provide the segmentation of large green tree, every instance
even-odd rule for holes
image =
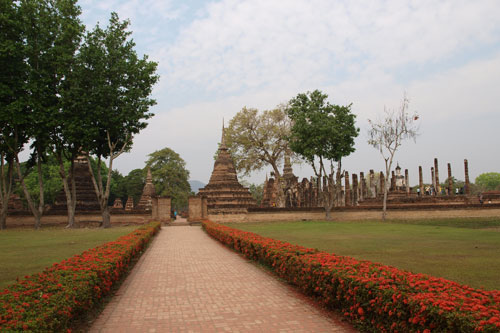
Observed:
[[[15,161],[15,157],[27,140],[25,115],[26,111],[26,83],[27,67],[25,61],[25,49],[22,16],[21,9],[17,2],[10,0],[0,0],[0,229],[5,229],[8,203],[13,187],[13,177]]]
[[[328,95],[316,90],[312,92],[302,93],[290,100],[287,112],[293,123],[290,136],[290,146],[292,150],[308,162],[314,171],[320,187],[323,177],[327,177],[327,187],[321,190],[327,220],[331,218],[330,213],[335,201],[340,186],[341,164],[342,159],[355,151],[354,140],[359,134],[359,130],[355,125],[355,116],[351,111],[351,105],[343,106],[331,104],[327,101]],[[337,166],[337,186],[335,186],[333,177],[335,169],[334,162]]]
[[[135,169],[130,171],[128,175],[124,179],[125,186],[125,190],[127,197],[132,197],[135,205],[139,202],[143,190],[145,185],[146,173],[146,169]]]
[[[256,109],[245,107],[240,111],[230,120],[228,128],[225,131],[226,144],[229,149],[235,165],[236,170],[244,175],[248,175],[253,171],[259,170],[268,165],[272,167],[275,176],[278,196],[278,207],[284,207],[284,199],[283,186],[280,168],[280,164],[283,160],[285,154],[289,148],[288,141],[288,137],[290,133],[291,122],[284,109],[284,106],[279,106],[272,110],[267,110],[260,112]]]
[[[496,172],[490,172],[486,173],[483,173],[476,177],[475,181],[475,185],[479,186],[483,191],[500,190],[500,173]]]
[[[114,160],[124,152],[130,150],[134,136],[147,126],[146,120],[154,115],[148,109],[155,104],[155,100],[150,97],[152,89],[159,77],[155,74],[157,63],[148,60],[147,56],[139,57],[135,50],[135,43],[130,39],[131,33],[128,29],[129,21],[120,21],[116,13],[112,13],[107,29],[102,29],[98,25],[87,34],[77,57],[77,63],[68,79],[68,88],[64,97],[68,103],[66,108],[71,108],[75,113],[81,115],[82,123],[78,126],[84,141],[83,147],[88,150],[89,154],[95,156],[99,165],[107,159],[108,165],[107,181],[103,181],[104,176],[98,167],[97,175],[92,172],[95,190],[100,204],[102,216],[102,224],[105,228],[111,226],[108,202],[111,184],[111,172]]]
[[[68,205],[68,226],[72,226],[74,221],[74,213],[76,205],[76,193],[73,174],[73,166],[72,162],[78,153],[83,143],[81,134],[76,130],[81,119],[78,115],[64,107],[63,99],[64,91],[68,83],[68,75],[73,69],[76,51],[79,47],[84,27],[78,18],[81,12],[76,0],[20,0],[22,15],[24,50],[24,58],[28,67],[26,83],[28,98],[26,102],[27,110],[23,115],[23,123],[28,124],[27,131],[32,141],[31,150],[30,166],[37,166],[39,190],[38,205],[36,205],[24,181],[25,175],[21,173],[19,158],[15,152],[18,175],[29,206],[35,217],[35,227],[39,228],[44,206],[42,164],[45,160],[47,152],[54,151],[59,165],[59,171],[65,191]],[[63,164],[66,160],[71,161],[68,171]]]
[[[188,202],[188,198],[191,193],[190,185],[188,181],[189,177],[189,172],[186,168],[185,162],[176,152],[169,148],[164,148],[150,154],[146,163],[147,167],[150,167],[157,195],[164,196],[170,196],[172,199],[172,207],[178,210],[180,210],[186,207]]]

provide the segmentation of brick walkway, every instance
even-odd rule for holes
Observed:
[[[220,244],[205,234],[200,227],[179,226],[175,227],[164,227],[110,302],[91,328],[91,332],[264,332],[355,332],[350,326],[341,322],[334,316],[318,308],[305,297],[260,268]]]

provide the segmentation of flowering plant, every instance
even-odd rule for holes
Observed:
[[[256,234],[242,231],[208,221],[203,221],[203,227],[209,235],[249,258],[268,266],[280,277],[299,287],[306,294],[314,296],[327,307],[339,310],[352,322],[362,330],[402,332],[500,332],[500,291],[488,291],[472,288],[452,281],[423,274],[416,274],[389,266],[319,251],[260,236]]]
[[[52,265],[40,273],[28,276],[0,292],[0,331],[15,331],[26,330],[43,331],[60,331],[68,328],[71,319],[87,311],[100,301],[125,274],[133,258],[137,257],[156,233],[160,230],[160,223],[154,222],[143,226],[128,234],[119,238],[115,241],[106,243],[63,261]]]

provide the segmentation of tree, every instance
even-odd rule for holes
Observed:
[[[385,165],[385,179],[388,180],[391,170],[394,157],[397,151],[405,140],[412,139],[415,141],[418,134],[418,127],[416,122],[419,118],[416,113],[410,114],[408,109],[409,105],[409,99],[404,95],[401,105],[397,111],[384,108],[385,117],[376,121],[368,120],[370,127],[368,132],[369,138],[368,143],[378,150],[384,159]],[[387,195],[389,182],[387,181],[384,189],[383,206],[383,210],[382,219],[386,220],[387,200]]]
[[[483,173],[476,177],[475,182],[475,184],[479,186],[483,191],[498,190],[500,190],[500,173],[494,172],[489,172],[487,173]]]
[[[245,107],[231,119],[228,127],[225,131],[225,140],[234,161],[236,170],[244,175],[248,175],[253,171],[260,170],[266,165],[270,165],[273,169],[276,178],[276,182],[278,197],[278,207],[285,207],[282,179],[279,167],[288,148],[288,135],[290,134],[291,122],[284,110],[284,106],[279,106],[272,110],[266,110],[259,114],[258,110]]]
[[[164,196],[170,196],[172,199],[172,207],[178,210],[180,210],[186,207],[188,202],[188,198],[191,192],[191,189],[188,181],[189,177],[189,172],[185,167],[185,161],[175,152],[169,148],[164,148],[148,155],[149,157],[146,163],[147,167],[150,167],[157,195]]]
[[[339,191],[342,168],[341,163],[342,159],[355,151],[354,140],[359,134],[359,130],[355,125],[355,115],[351,113],[351,105],[343,106],[333,105],[326,101],[329,96],[318,90],[312,92],[302,93],[290,100],[287,112],[293,122],[290,138],[290,148],[308,162],[314,170],[319,186],[323,177],[327,177],[326,182],[328,186],[321,191],[327,220],[331,218],[330,213],[335,201],[336,195]],[[334,181],[334,161],[337,165],[337,187]]]
[[[26,97],[26,65],[24,61],[24,41],[21,9],[14,0],[0,0],[0,229],[6,228],[6,221],[9,199],[12,191],[15,156],[22,148],[27,139],[25,131],[26,123],[24,117],[26,111],[24,106]]]
[[[77,57],[77,63],[68,80],[68,87],[66,94],[67,107],[72,109],[75,114],[82,115],[80,119],[84,121],[78,127],[84,142],[83,147],[88,150],[89,155],[96,156],[98,166],[108,159],[108,171],[106,177],[102,176],[100,166],[96,175],[90,168],[95,189],[101,209],[102,219],[102,226],[106,228],[111,226],[108,202],[110,192],[112,167],[114,160],[124,152],[129,151],[132,145],[134,136],[147,126],[146,120],[153,116],[148,109],[157,102],[149,97],[153,86],[159,78],[155,73],[157,64],[147,60],[147,55],[140,59],[134,50],[135,44],[130,38],[131,32],[127,31],[130,21],[120,21],[116,13],[112,13],[108,27],[104,30],[97,25],[94,30],[88,33]]]
[[[28,137],[32,139],[32,152],[27,171],[33,166],[37,165],[39,193],[38,205],[36,205],[24,181],[25,174],[22,174],[17,150],[13,150],[15,157],[18,176],[28,204],[35,218],[35,227],[39,228],[44,206],[42,165],[45,161],[47,151],[54,151],[59,165],[59,169],[66,195],[68,205],[68,226],[72,226],[74,221],[74,212],[76,205],[75,197],[76,193],[73,175],[73,161],[82,145],[81,134],[75,131],[78,127],[80,116],[68,111],[63,106],[62,99],[63,92],[68,80],[68,75],[72,70],[75,53],[79,46],[84,27],[78,18],[81,12],[80,7],[76,5],[76,0],[21,0],[20,4],[23,16],[22,22],[23,26],[24,53],[23,58],[28,66],[26,84],[26,88],[28,97],[26,101],[27,111],[22,113],[22,123],[28,125],[26,129]],[[65,169],[64,163],[67,159],[71,161],[69,171]],[[18,137],[21,137],[22,131],[18,131]]]
[[[145,183],[146,173],[144,169],[135,169],[131,171],[127,175],[124,180],[125,185],[125,189],[127,197],[132,197],[135,205],[139,202]]]
[[[126,187],[125,178],[120,172],[116,170],[112,170],[111,175],[110,195],[109,197],[108,204],[112,206],[115,200],[116,199],[120,199],[124,205],[127,197],[127,192]]]
[[[59,171],[59,165],[54,155],[50,154],[46,158],[43,164],[41,164],[42,186],[43,194],[42,192],[43,199],[40,198],[39,173],[37,169],[33,169],[29,164],[30,161],[25,162],[20,164],[21,172],[24,176],[24,184],[31,198],[34,202],[38,202],[42,201],[46,204],[53,204],[57,195],[63,186]],[[16,193],[26,198],[23,188],[18,187]],[[65,161],[64,164],[66,171],[70,165],[69,161]]]

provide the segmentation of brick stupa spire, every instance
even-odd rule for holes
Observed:
[[[256,206],[256,202],[251,195],[248,189],[243,187],[238,180],[236,171],[230,154],[226,145],[224,124],[223,123],[221,141],[219,147],[216,162],[215,160],[213,171],[208,184],[203,188],[199,190],[198,195],[203,196],[207,198],[207,207],[210,213],[214,214],[221,213],[236,213],[245,212],[249,206]]]
[[[146,182],[140,199],[137,205],[136,209],[148,211],[152,209],[152,198],[156,196],[156,193],[154,185],[152,181],[152,176],[150,168],[148,166],[147,173]]]

